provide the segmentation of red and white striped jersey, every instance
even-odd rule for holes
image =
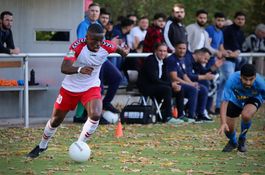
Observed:
[[[70,46],[69,51],[67,54],[64,58],[64,60],[70,60],[74,62],[72,66],[79,67],[89,66],[93,68],[91,75],[84,74],[80,73],[70,75],[66,75],[62,83],[62,87],[67,90],[73,92],[83,92],[93,87],[98,87],[100,86],[100,82],[99,75],[102,64],[106,61],[108,55],[116,51],[117,47],[115,44],[110,41],[106,40],[104,40],[101,46],[97,52],[93,52],[89,50],[86,43],[86,38],[77,40]]]

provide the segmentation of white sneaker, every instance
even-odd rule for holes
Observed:
[[[172,117],[167,123],[172,124],[179,124],[184,123],[184,121],[180,119],[176,119]]]
[[[210,120],[212,120],[212,119],[208,114],[208,112],[205,108],[203,115],[204,113],[204,117]]]

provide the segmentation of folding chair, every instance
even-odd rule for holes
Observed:
[[[140,103],[144,104],[142,105],[147,105],[149,104],[154,106],[156,111],[156,113],[160,118],[162,121],[162,117],[161,110],[162,104],[164,100],[162,99],[160,103],[159,104],[155,97],[143,96],[140,92],[136,92],[138,93],[132,95],[137,96],[141,97],[140,98]],[[127,71],[129,78],[129,83],[134,83],[134,85],[137,81],[138,77],[138,71],[134,70],[127,70]],[[150,99],[151,99],[153,103],[150,104]]]
[[[155,108],[156,112],[156,113],[160,118],[162,120],[161,108],[164,100],[162,99],[160,103],[158,103],[155,97],[153,97],[147,96],[149,97],[144,96],[140,96],[140,99],[143,104],[143,105],[147,105],[150,104],[150,99],[151,99],[153,103],[152,104]]]

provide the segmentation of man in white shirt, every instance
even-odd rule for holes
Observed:
[[[147,17],[141,17],[139,20],[138,26],[134,27],[130,32],[128,36],[127,34],[128,47],[129,46],[131,50],[135,51],[138,47],[140,42],[143,41],[147,32],[147,29],[149,25],[149,21]]]

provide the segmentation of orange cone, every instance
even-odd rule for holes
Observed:
[[[115,135],[116,138],[122,137],[123,135],[122,125],[120,119],[119,121],[116,128]]]
[[[172,116],[175,118],[179,117],[178,116],[178,111],[176,107],[173,107],[172,110]]]

